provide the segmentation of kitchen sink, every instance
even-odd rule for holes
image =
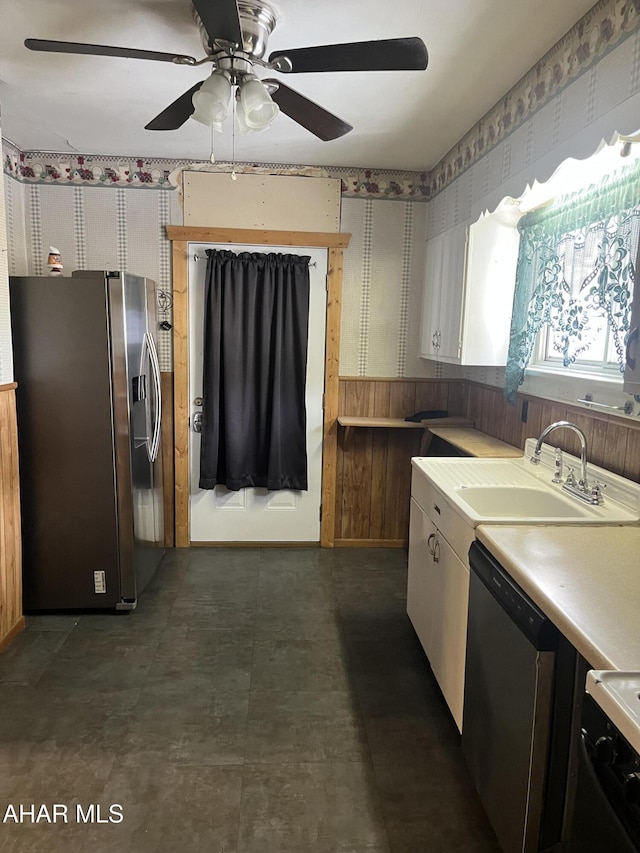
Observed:
[[[510,485],[490,485],[488,486],[462,486],[456,493],[459,500],[465,503],[480,516],[488,519],[517,517],[528,521],[548,519],[588,519],[590,515],[588,504],[580,505],[578,501],[545,488]]]
[[[603,499],[602,504],[592,505],[562,490],[562,483],[552,483],[554,474],[555,448],[543,443],[540,464],[532,465],[529,460],[537,442],[533,439],[528,439],[523,457],[505,459],[416,457],[412,461],[416,478],[411,490],[420,502],[421,482],[438,493],[454,511],[473,527],[483,523],[594,524],[635,524],[640,520],[640,484],[636,483],[590,463],[587,467],[589,483],[601,483]],[[580,460],[565,452],[563,480],[571,468],[579,476]],[[445,509],[436,499],[442,523],[446,526]],[[425,494],[423,502],[435,502]]]

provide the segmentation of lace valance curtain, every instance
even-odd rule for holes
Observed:
[[[636,255],[640,233],[640,161],[616,172],[589,188],[560,198],[547,207],[528,213],[519,222],[520,239],[509,350],[506,372],[505,395],[513,403],[533,354],[538,334],[545,325],[553,334],[553,346],[567,367],[590,347],[604,323],[608,325],[622,371],[624,363],[624,349],[628,332],[633,291]]]

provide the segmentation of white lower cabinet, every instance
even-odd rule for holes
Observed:
[[[439,561],[435,565],[432,599],[432,650],[430,660],[432,669],[460,732],[462,731],[465,661],[469,588],[469,570],[460,560],[439,530],[436,534],[436,555]]]
[[[411,503],[409,545],[407,611],[459,730],[462,726],[469,578],[468,565],[460,559],[443,535],[417,501],[413,497]],[[464,537],[465,542],[473,539],[473,530],[469,527],[469,535]]]
[[[437,530],[426,514],[412,498],[410,513],[407,595],[407,612],[426,655],[431,661],[432,641],[432,621],[429,607],[433,593],[433,558],[429,551],[428,541],[430,536],[435,536]]]

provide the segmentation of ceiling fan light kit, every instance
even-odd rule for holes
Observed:
[[[279,73],[289,74],[315,72],[356,71],[425,70],[428,63],[428,54],[423,41],[418,37],[386,39],[274,51],[265,62],[268,39],[278,22],[274,10],[261,0],[193,0],[194,17],[200,29],[206,56],[199,61],[190,56],[138,49],[37,39],[25,39],[25,46],[34,51],[108,56],[168,62],[193,66],[211,62],[214,69],[210,77],[182,94],[144,127],[149,130],[176,130],[191,118],[216,130],[222,130],[234,85],[238,126],[242,135],[267,129],[281,112],[323,141],[337,139],[352,131],[352,126],[296,91],[274,79],[260,80],[254,72],[254,67],[263,67]]]

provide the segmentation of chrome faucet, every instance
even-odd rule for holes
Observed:
[[[581,477],[577,484],[572,470],[570,470],[562,489],[591,504],[601,504],[603,500],[601,493],[601,484],[596,482],[593,486],[589,485],[587,477],[587,441],[584,432],[576,425],[568,421],[563,420],[551,424],[544,429],[537,440],[534,452],[529,461],[536,465],[540,463],[542,443],[549,433],[559,428],[568,428],[575,432],[580,441]],[[560,451],[556,451],[555,475],[552,482],[560,482],[562,467],[562,457]]]

